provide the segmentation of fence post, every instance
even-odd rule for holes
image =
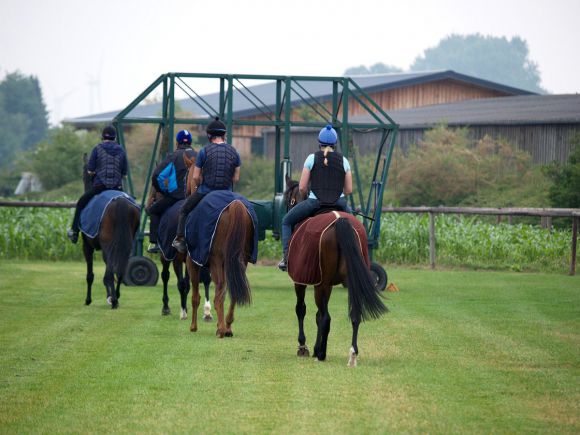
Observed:
[[[578,226],[579,216],[575,216],[573,219],[572,235],[571,258],[570,271],[569,275],[575,275],[576,264],[577,244]]]
[[[429,212],[429,243],[430,261],[430,265],[431,269],[435,269],[436,251],[435,225],[435,216],[433,212]]]

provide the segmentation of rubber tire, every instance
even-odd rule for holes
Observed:
[[[129,258],[129,261],[126,272],[123,278],[124,284],[128,286],[156,286],[159,277],[159,273],[155,262],[149,258],[141,256],[134,256]]]
[[[388,279],[386,270],[379,264],[375,262],[371,262],[370,270],[376,286],[379,291],[384,291],[387,285]]]

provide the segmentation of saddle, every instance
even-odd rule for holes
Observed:
[[[120,198],[125,198],[135,207],[140,211],[140,207],[131,196],[121,191],[115,190],[106,190],[93,197],[82,211],[80,217],[80,223],[79,228],[84,234],[90,238],[96,238],[99,232],[102,219],[108,206],[111,202]]]
[[[212,244],[218,222],[223,211],[235,200],[240,200],[244,205],[248,213],[251,217],[254,227],[254,236],[253,251],[250,260],[251,264],[257,262],[258,244],[258,223],[257,216],[252,205],[246,198],[239,194],[226,190],[219,190],[208,193],[187,216],[185,227],[185,239],[189,255],[193,262],[201,266],[207,265]]]
[[[347,218],[350,222],[358,237],[364,260],[370,268],[370,262],[368,251],[367,236],[363,225],[352,215],[348,213],[335,211],[316,215],[307,219],[298,225],[293,233],[289,246],[287,261],[287,268],[290,278],[296,283],[306,285],[317,285],[321,283],[322,279],[322,270],[320,262],[320,246],[322,237],[324,234],[338,218]]]

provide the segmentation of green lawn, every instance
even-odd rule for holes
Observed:
[[[350,369],[346,366],[351,330],[347,317],[345,289],[336,287],[330,306],[332,321],[327,361],[296,357],[297,337],[294,290],[287,276],[272,267],[250,266],[249,279],[253,289],[253,305],[236,310],[233,339],[216,339],[214,324],[201,323],[198,333],[189,333],[189,321],[179,321],[178,291],[173,285],[170,292],[172,316],[161,317],[161,287],[123,287],[119,310],[113,311],[106,305],[102,283],[103,266],[99,259],[93,294],[93,306],[85,307],[84,263],[4,262],[0,263],[0,433],[108,432],[187,433],[580,433],[580,278],[560,275],[486,272],[437,271],[389,268],[389,279],[399,287],[401,292],[385,294],[391,312],[380,320],[362,324],[359,335],[359,367]],[[315,339],[315,307],[310,289],[307,300],[306,332],[311,350]]]

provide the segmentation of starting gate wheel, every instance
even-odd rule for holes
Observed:
[[[379,291],[384,291],[387,285],[388,279],[386,270],[379,264],[375,262],[371,262],[370,270],[376,286]]]
[[[124,284],[128,286],[155,286],[157,283],[159,275],[157,267],[154,261],[146,257],[140,256],[134,256],[129,258],[129,261],[126,272],[123,278]]]

